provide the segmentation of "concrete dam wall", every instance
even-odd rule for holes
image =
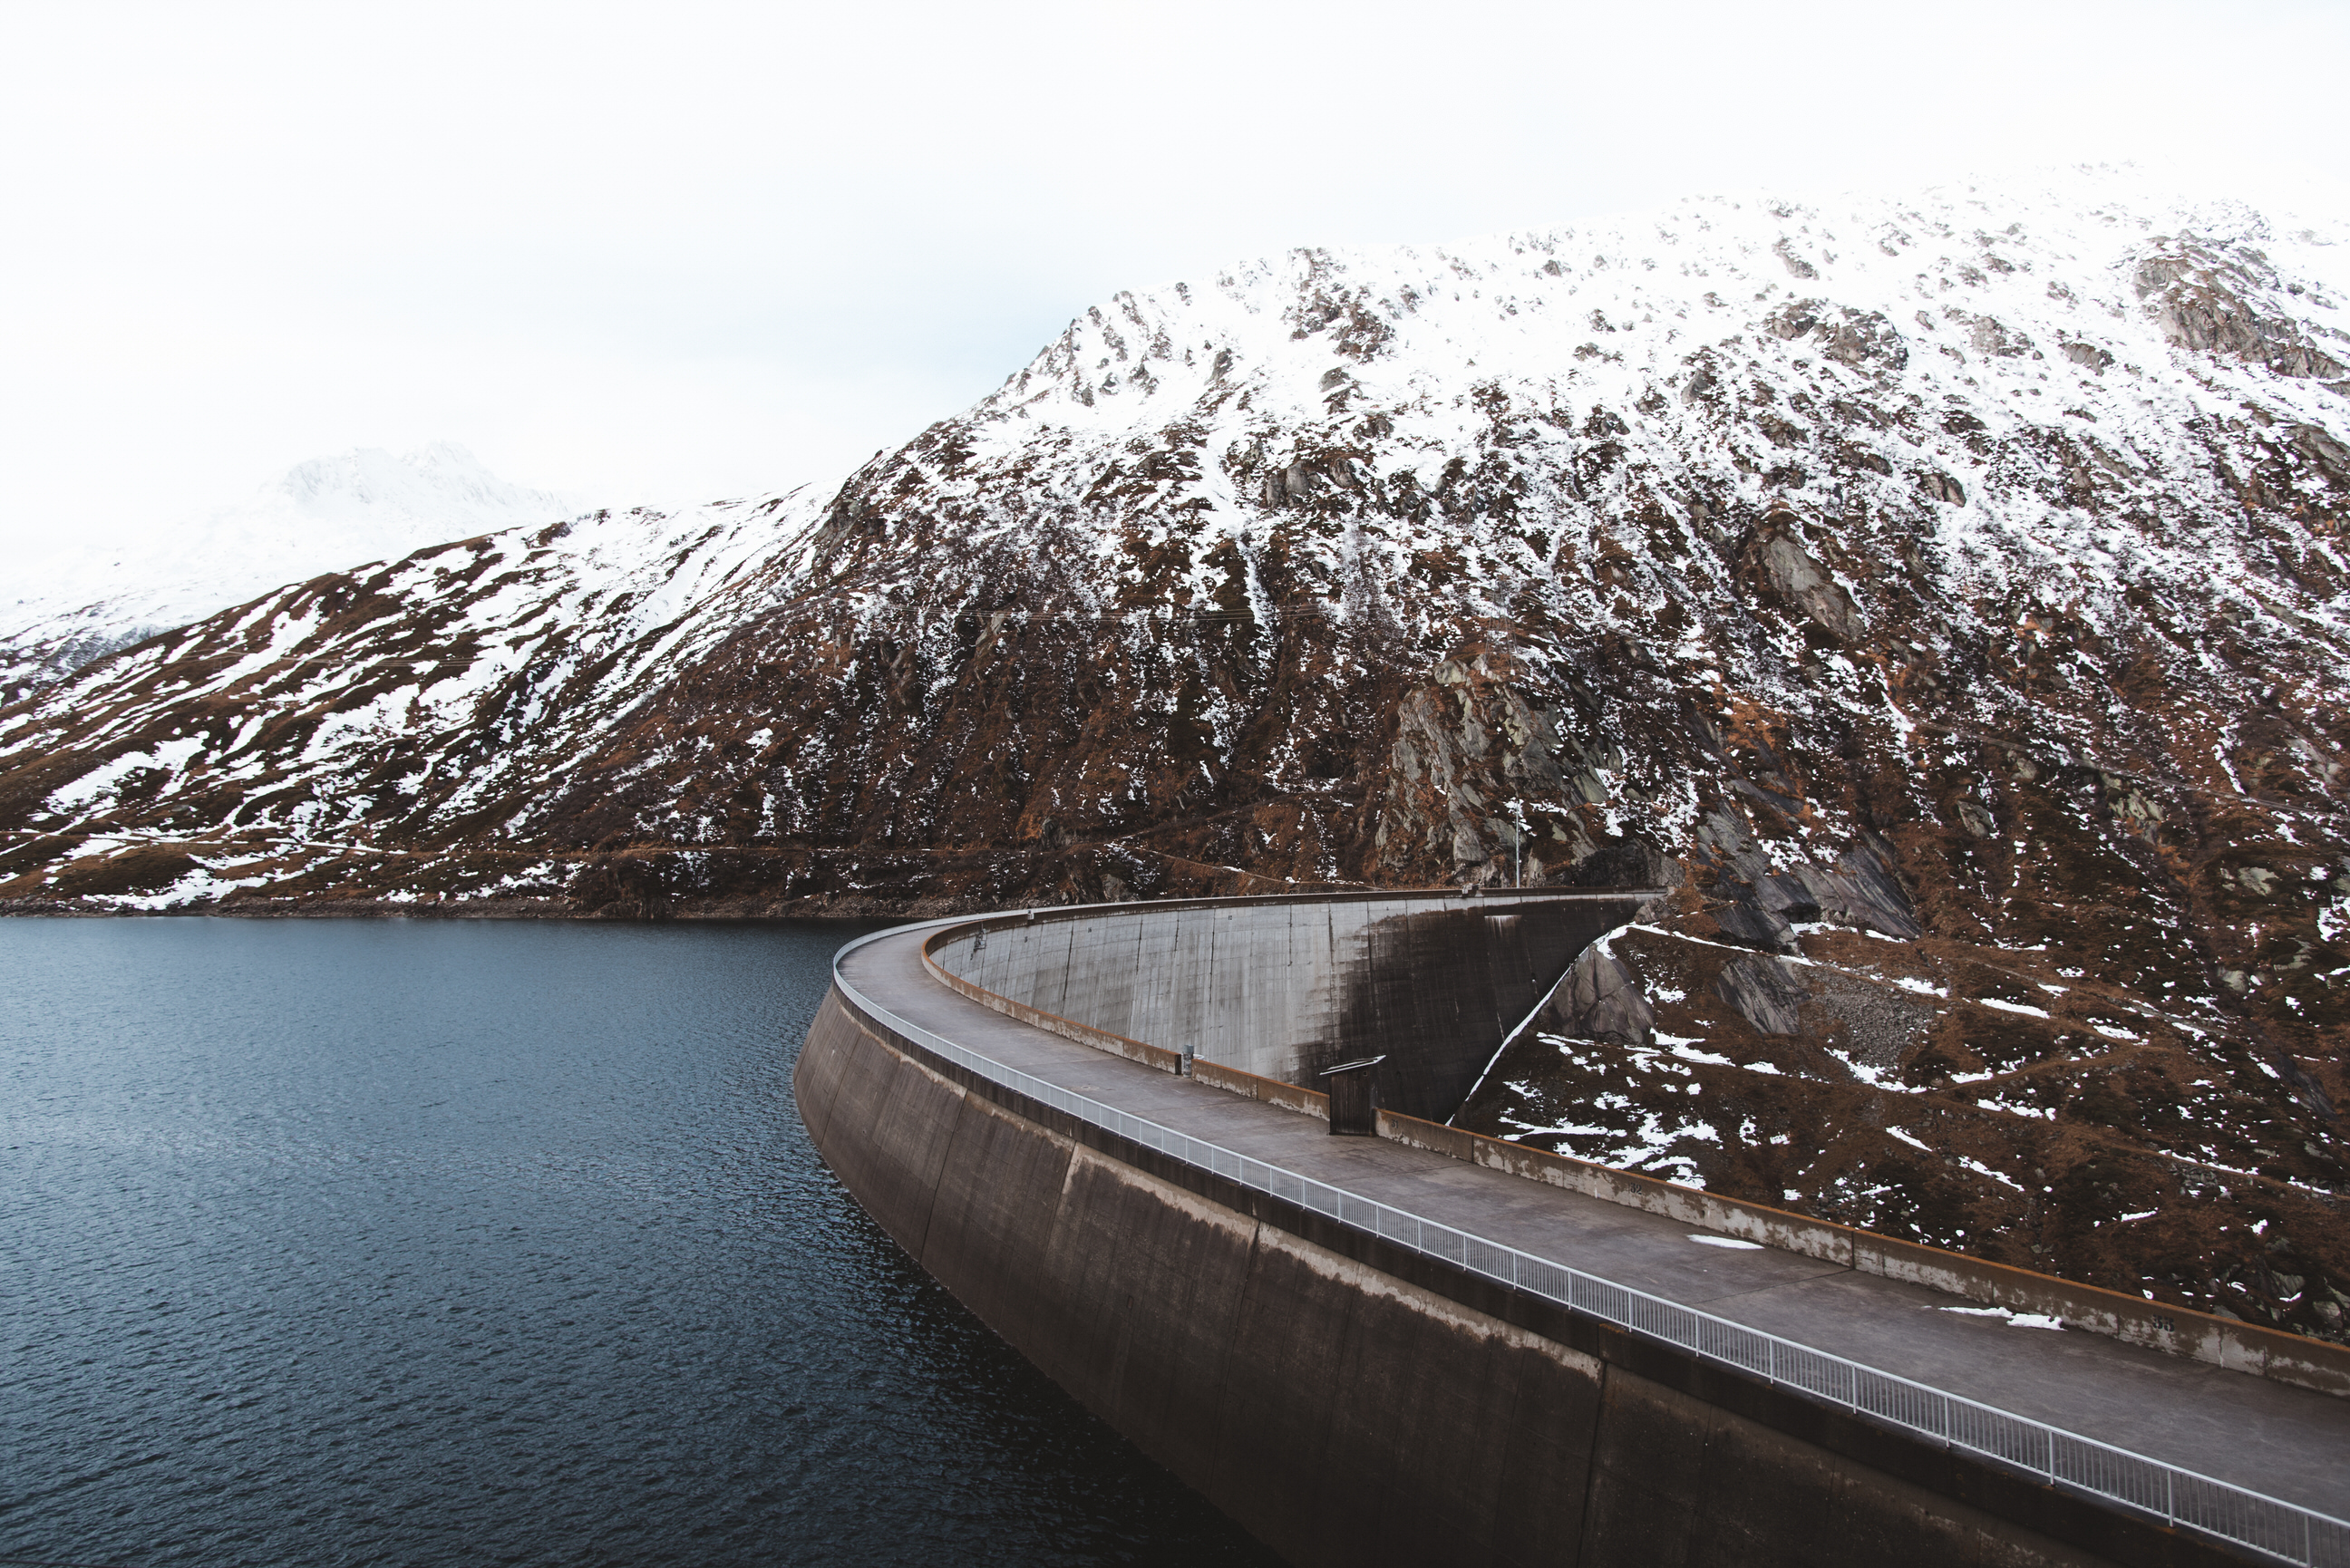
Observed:
[[[1665,1220],[1390,1142],[1328,1137],[1318,1122],[1058,1036],[948,989],[921,953],[956,952],[954,971],[1026,991],[1023,1007],[1144,1041],[1195,1026],[1198,1054],[1300,1072],[1322,1047],[1347,1046],[1350,981],[1332,983],[1381,921],[1451,912],[1469,900],[1430,898],[1315,922],[1315,903],[1236,900],[1239,920],[1201,921],[1211,907],[1099,909],[994,921],[986,936],[953,921],[881,935],[846,949],[794,1076],[796,1100],[818,1150],[868,1211],[936,1279],[1056,1382],[1289,1560],[1300,1563],[1841,1564],[2350,1563],[2338,1453],[2350,1450],[2350,1403],[2089,1337],[1979,1329],[1912,1286],[1865,1282],[1883,1300],[1851,1316],[1852,1275],[1774,1251],[1694,1247]],[[2085,1407],[2113,1407],[2107,1438],[2174,1428],[2244,1433],[2236,1482],[2186,1501],[2172,1471],[2087,1442],[2095,1462],[2159,1478],[2158,1506],[2120,1507],[2060,1475],[1889,1423],[1843,1395],[1626,1324],[1432,1245],[1409,1225],[1278,1179],[1283,1167],[1344,1170],[1355,1187],[1400,1199],[1414,1179],[1498,1236],[1502,1222],[1549,1224],[1546,1205],[1596,1208],[1581,1242],[1555,1231],[1553,1256],[1645,1271],[1644,1286],[1723,1310],[1793,1291],[1792,1322],[1845,1334],[1883,1312],[1928,1363],[1948,1366],[1982,1332],[2015,1399],[2084,1362],[2119,1356],[2111,1390],[2092,1379]],[[1464,986],[1447,1054],[1510,1016],[1526,992],[1484,981]],[[1668,1227],[1655,1262],[1603,1251],[1638,1225]],[[1243,929],[1304,953],[1292,975],[1240,940]],[[2312,1493],[2286,1504],[2242,1490],[2253,1481]],[[1538,961],[1564,969],[1581,944],[1568,936]],[[1054,944],[1080,982],[1055,987]],[[2021,1455],[2030,1422],[1991,1446]]]
[[[1377,1073],[1382,1106],[1440,1123],[1457,1109],[1510,1033],[1528,1017],[1590,941],[1633,919],[1647,892],[1527,890],[1467,896],[1448,892],[1408,892],[1338,898],[1235,899],[1081,911],[1031,922],[982,921],[931,944],[934,962],[985,991],[1057,1018],[1265,1077],[1310,1087],[1316,1071],[1342,1061],[1385,1054]]]

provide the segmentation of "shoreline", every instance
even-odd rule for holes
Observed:
[[[609,907],[586,910],[567,899],[513,898],[431,902],[375,899],[247,899],[188,903],[160,909],[110,908],[79,900],[0,900],[0,918],[113,919],[223,918],[254,919],[417,919],[452,920],[537,920],[609,924],[740,923],[772,921],[822,921],[844,924],[913,920],[985,912],[982,908],[948,900],[883,901],[819,897],[767,907],[681,907],[653,912],[609,912]]]

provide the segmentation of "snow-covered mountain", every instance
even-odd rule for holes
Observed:
[[[1105,302],[986,399],[821,493],[501,534],[264,597],[94,666],[0,715],[0,898],[20,908],[429,909],[648,915],[943,909],[1052,899],[1506,877],[1674,884],[1654,921],[1592,957],[1459,1116],[1474,1126],[2015,1262],[2318,1333],[2341,1333],[2350,1243],[2331,1206],[2350,1178],[2339,1107],[2350,1092],[2350,234],[2227,205],[2180,204],[2095,173],[2050,184],[1816,203],[1707,198],[1614,223],[1430,248],[1302,253]]]
[[[192,622],[283,585],[372,560],[394,560],[421,547],[487,532],[556,522],[584,509],[573,498],[511,484],[490,472],[464,448],[440,442],[403,455],[366,448],[304,462],[242,501],[192,519],[100,542],[16,567],[0,613],[0,700],[12,699],[155,632]]]

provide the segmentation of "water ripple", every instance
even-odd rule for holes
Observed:
[[[816,1160],[790,1103],[789,1074],[843,927],[624,927],[520,923],[0,919],[0,1556],[105,1564],[691,1563],[1187,1563],[1270,1561],[1229,1522],[1069,1400],[913,1267]]]

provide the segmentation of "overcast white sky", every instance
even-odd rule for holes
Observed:
[[[209,510],[308,456],[456,440],[509,480],[614,500],[690,500],[829,479],[986,392],[1094,299],[1296,244],[1430,240],[1571,222],[1707,190],[1887,188],[2023,166],[2127,159],[2260,202],[2338,213],[2345,138],[2334,84],[2350,60],[2350,6],[2335,4],[642,4],[145,5],[8,0],[0,28],[0,545],[10,556]]]

